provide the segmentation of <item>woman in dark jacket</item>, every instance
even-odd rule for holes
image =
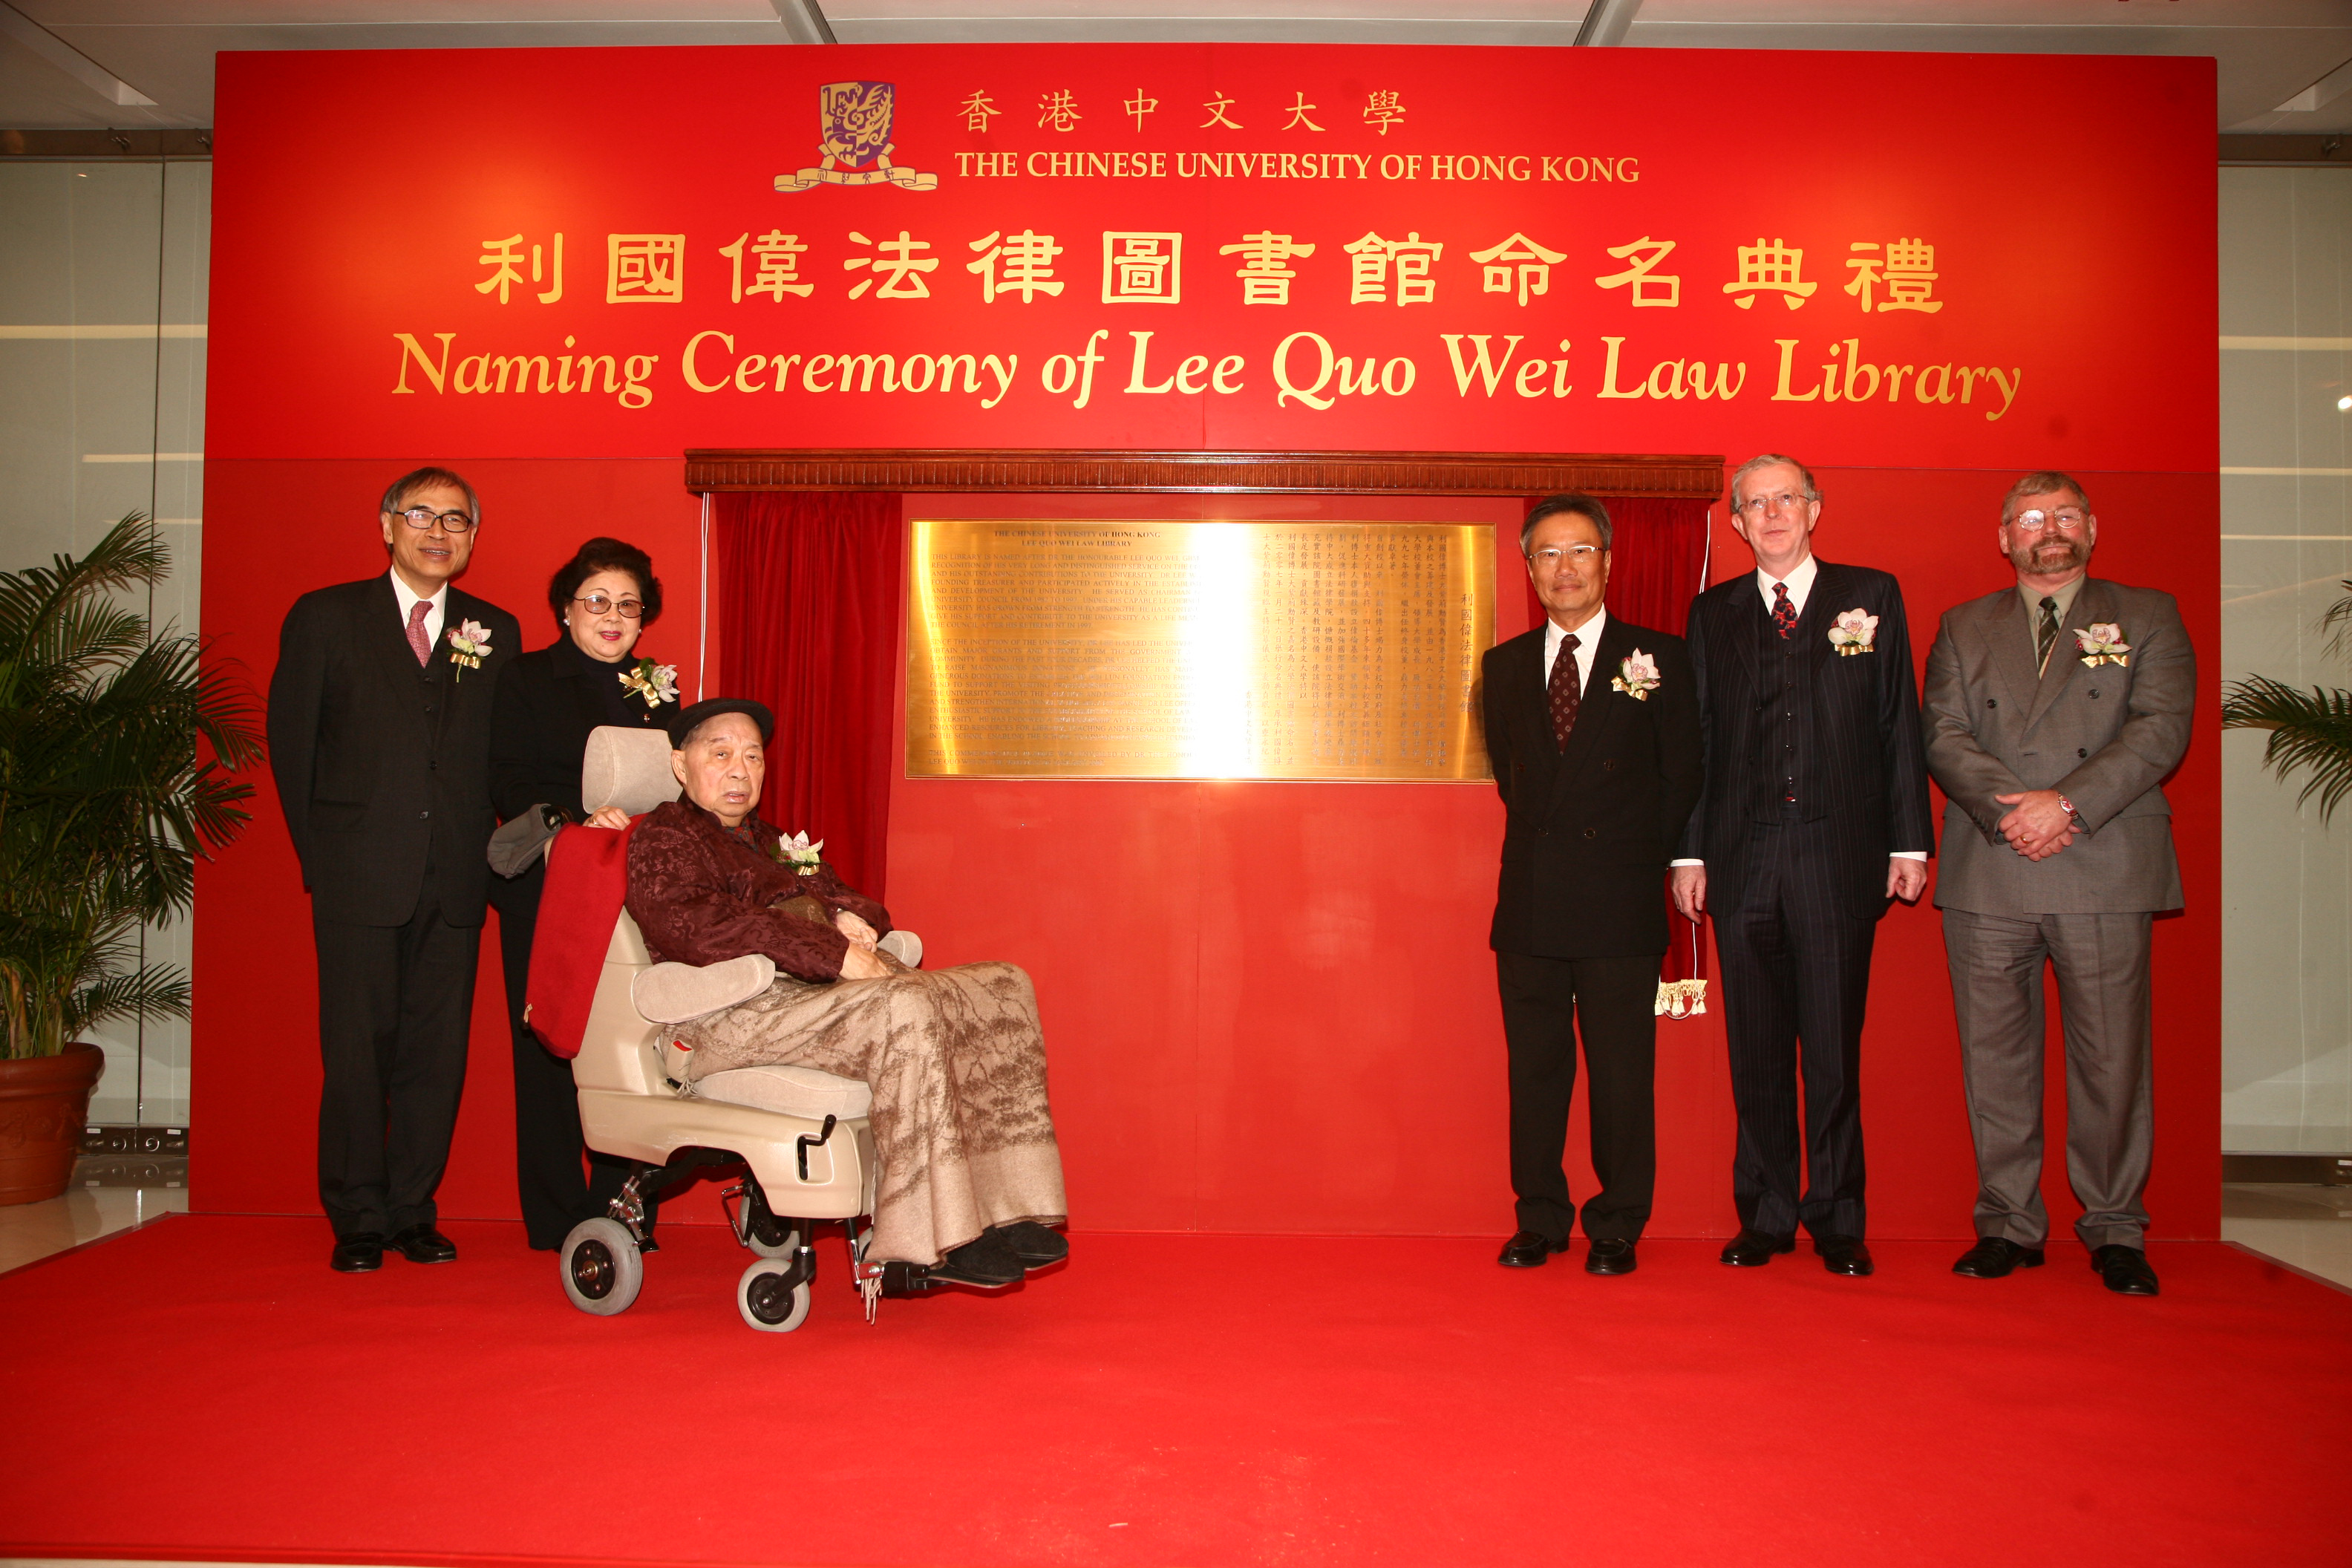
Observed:
[[[549,647],[515,657],[502,670],[494,702],[489,778],[492,801],[502,821],[547,806],[569,822],[619,829],[628,819],[613,807],[588,815],[580,795],[584,750],[592,730],[608,725],[661,729],[677,706],[675,668],[632,657],[639,636],[661,613],[661,585],[645,552],[616,539],[588,541],[551,578],[548,599],[562,635]],[[491,878],[491,902],[499,914],[503,966],[512,1037],[519,1194],[530,1247],[555,1250],[577,1222],[603,1214],[628,1175],[628,1161],[591,1153],[592,1178],[583,1178],[583,1138],[570,1063],[547,1052],[521,1018],[544,868],[541,860],[516,879]]]

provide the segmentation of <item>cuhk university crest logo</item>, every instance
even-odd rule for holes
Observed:
[[[937,188],[938,175],[893,166],[891,160],[896,88],[894,82],[846,81],[822,85],[818,89],[821,164],[775,177],[778,192],[799,192],[823,185],[863,185],[888,183],[908,190],[926,191]]]

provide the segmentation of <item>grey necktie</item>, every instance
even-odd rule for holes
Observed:
[[[2040,601],[2041,617],[2036,632],[2038,673],[2045,672],[2051,651],[2058,634],[2057,601],[2053,596],[2044,596]]]

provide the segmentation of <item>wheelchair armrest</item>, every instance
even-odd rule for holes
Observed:
[[[637,1012],[649,1023],[672,1025],[688,1022],[751,999],[767,989],[775,979],[775,965],[765,954],[752,953],[703,967],[673,962],[654,963],[635,974],[631,983],[631,1000]],[[911,931],[895,931],[879,940],[878,947],[909,968],[919,967],[923,948],[920,938]]]
[[[637,973],[631,982],[632,1002],[640,1015],[651,1023],[681,1024],[744,1002],[766,990],[774,982],[775,965],[765,954],[751,953],[705,967],[676,963],[657,963]]]

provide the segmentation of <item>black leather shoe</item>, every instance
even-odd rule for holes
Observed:
[[[387,1244],[411,1262],[425,1264],[453,1261],[457,1256],[455,1245],[430,1225],[412,1226],[394,1235]]]
[[[1510,1268],[1533,1268],[1546,1264],[1550,1254],[1565,1249],[1567,1240],[1555,1244],[1538,1233],[1529,1230],[1521,1230],[1514,1234],[1505,1245],[1497,1258],[1500,1265]]]
[[[1720,1261],[1727,1266],[1744,1268],[1762,1267],[1768,1264],[1773,1257],[1792,1252],[1794,1248],[1793,1236],[1777,1236],[1744,1228],[1738,1236],[1724,1247],[1720,1255]]]
[[[338,1272],[353,1273],[377,1270],[382,1266],[384,1239],[380,1233],[364,1232],[337,1238],[331,1256],[331,1268]]]
[[[1584,1265],[1585,1272],[1596,1275],[1622,1275],[1633,1273],[1637,1266],[1635,1242],[1622,1238],[1599,1238],[1591,1243]]]
[[[2143,1250],[2120,1244],[2111,1244],[2095,1248],[2092,1256],[2092,1268],[2101,1275],[2107,1290],[2122,1294],[2154,1297],[2160,1292],[2158,1279]]]
[[[2045,1252],[2040,1247],[2027,1247],[2000,1237],[1986,1237],[1981,1238],[1953,1265],[1952,1272],[1964,1277],[1990,1279],[2006,1277],[2017,1268],[2039,1268],[2045,1262]]]
[[[940,1263],[930,1267],[929,1274],[932,1279],[985,1287],[1007,1286],[1022,1279],[1025,1271],[1021,1260],[994,1232],[985,1232],[979,1237],[944,1254]]]
[[[1069,1254],[1069,1246],[1066,1237],[1035,1221],[1022,1221],[1005,1226],[990,1227],[984,1234],[997,1237],[1027,1269],[1040,1268],[1066,1259]]]
[[[1874,1273],[1874,1264],[1863,1238],[1836,1235],[1815,1237],[1812,1247],[1828,1272],[1847,1277],[1867,1277]]]

